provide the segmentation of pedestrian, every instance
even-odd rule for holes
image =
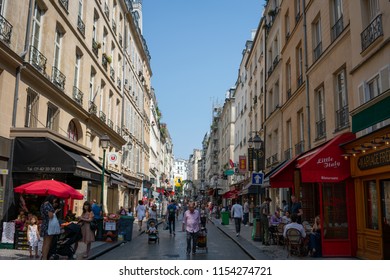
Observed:
[[[123,206],[122,205],[118,211],[118,214],[122,216],[125,216],[127,213]]]
[[[103,230],[103,214],[102,207],[98,205],[96,199],[94,199],[93,202],[92,207],[92,211],[94,215],[94,219],[97,225],[96,237],[102,238]]]
[[[233,202],[233,206],[231,206],[231,217],[234,218],[235,224],[236,233],[236,237],[238,237],[240,234],[241,224],[243,216],[243,207],[238,202],[238,200],[234,199]]]
[[[249,216],[249,209],[250,211],[249,205],[247,197],[244,201],[243,212],[243,222],[244,226],[248,226]]]
[[[303,213],[302,206],[301,202],[298,201],[295,195],[291,195],[291,202],[292,202],[290,214],[292,215],[295,214],[297,215],[297,223],[302,224],[302,217]]]
[[[200,212],[201,226],[202,228],[206,228],[206,223],[208,223],[208,208],[206,208],[206,204],[202,204],[201,209],[200,207]]]
[[[261,236],[263,243],[263,245],[269,246],[270,245],[269,240],[269,228],[270,208],[270,202],[272,201],[271,198],[267,197],[260,207],[260,216],[261,228],[262,228],[261,232]]]
[[[192,250],[192,254],[195,255],[196,253],[196,246],[198,233],[200,229],[200,215],[199,211],[195,209],[195,205],[194,202],[190,202],[188,206],[188,209],[184,214],[182,226],[182,231],[186,231],[186,238],[187,244],[186,253],[187,257],[191,252]],[[192,248],[191,250],[191,246],[192,244]]]
[[[171,236],[172,234],[172,228],[173,230],[173,234],[175,237],[175,225],[176,217],[177,207],[174,200],[171,200],[170,204],[168,205],[166,215],[168,221],[169,231]]]
[[[146,212],[146,210],[145,205],[144,205],[142,200],[140,200],[139,199],[138,204],[135,210],[136,212],[136,216],[138,220],[139,230],[140,232],[142,228],[142,222],[145,216]]]
[[[48,195],[42,204],[40,208],[40,211],[42,219],[41,230],[40,234],[43,238],[42,253],[41,259],[46,260],[48,259],[49,252],[53,239],[54,235],[49,235],[48,230],[49,224],[49,220],[53,219],[54,215],[59,211],[59,209],[55,210],[54,207],[58,201],[57,197],[53,195]]]
[[[79,222],[81,225],[82,240],[86,245],[86,251],[83,256],[83,258],[88,258],[90,251],[92,242],[95,241],[95,235],[93,231],[92,232],[90,224],[94,219],[94,214],[93,214],[91,205],[89,201],[85,201],[83,205],[83,210],[82,215],[78,218]]]
[[[40,237],[38,229],[38,219],[34,214],[29,221],[28,224],[27,231],[27,235],[29,246],[30,259],[31,258],[33,258],[33,253],[32,255],[33,249],[35,252],[35,258],[38,258],[38,244]]]
[[[289,207],[286,200],[282,200],[282,208],[281,206],[282,214],[281,212],[282,216],[284,216],[286,211],[289,211]]]

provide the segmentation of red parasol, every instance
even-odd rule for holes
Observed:
[[[56,196],[60,198],[70,198],[80,200],[84,199],[82,194],[69,185],[65,184],[65,183],[54,180],[38,180],[40,181],[35,181],[24,184],[13,189],[16,193],[40,195],[44,196],[48,195],[52,195]]]

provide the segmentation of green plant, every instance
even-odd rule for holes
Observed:
[[[108,55],[105,53],[103,53],[103,55],[106,59],[109,64],[111,64],[112,61],[112,57]]]

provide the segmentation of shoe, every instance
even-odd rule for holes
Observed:
[[[88,255],[84,254],[82,257],[85,259],[86,258],[88,258]]]

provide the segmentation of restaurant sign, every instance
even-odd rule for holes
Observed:
[[[386,149],[375,152],[362,156],[358,159],[357,165],[360,170],[366,170],[384,166],[389,165],[390,165],[390,148],[386,148]]]

